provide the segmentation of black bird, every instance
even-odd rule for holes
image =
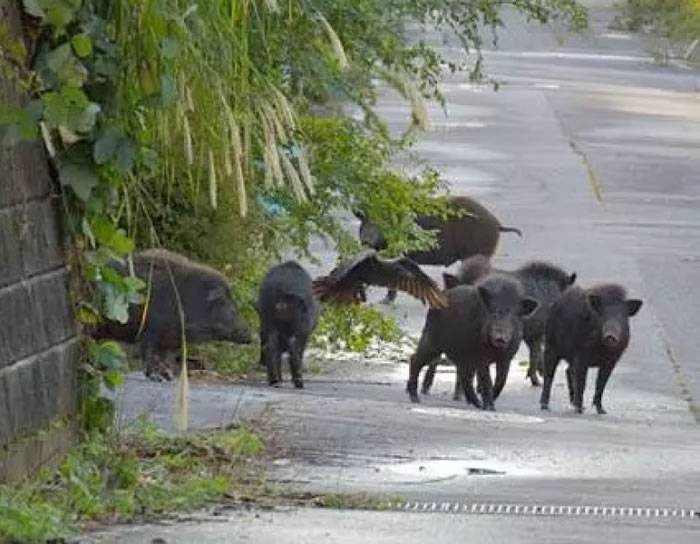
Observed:
[[[415,262],[408,258],[383,259],[375,250],[368,250],[350,259],[343,261],[327,275],[316,278],[313,282],[313,293],[321,302],[351,303],[366,301],[365,286],[371,285],[401,290],[411,295],[430,307],[439,309],[447,307],[447,300],[435,282],[421,270]]]

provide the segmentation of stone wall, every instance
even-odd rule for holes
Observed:
[[[0,140],[0,481],[17,479],[57,457],[72,441],[77,394],[76,367],[79,353],[76,337],[76,327],[69,295],[69,272],[67,268],[60,225],[61,201],[50,176],[44,149],[40,142],[12,143],[5,138]],[[14,37],[21,39],[17,2],[10,0],[0,0],[0,21],[7,22]],[[11,83],[0,79],[0,105],[16,105],[22,102]]]

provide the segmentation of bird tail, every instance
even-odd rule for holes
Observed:
[[[522,233],[520,229],[514,227],[504,226],[499,226],[498,228],[499,232],[511,232],[516,234],[520,237],[522,237]]]

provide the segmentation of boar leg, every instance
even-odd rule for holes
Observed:
[[[409,377],[407,384],[406,389],[412,402],[416,403],[420,402],[417,391],[418,387],[418,380],[421,369],[425,366],[429,364],[441,355],[440,351],[432,346],[429,333],[421,336],[416,352],[410,359]]]
[[[573,372],[574,394],[574,406],[576,413],[583,413],[583,396],[585,389],[588,368],[587,364],[579,359],[577,359],[572,362]]]
[[[161,368],[160,353],[156,341],[152,337],[147,334],[144,334],[140,343],[140,354],[143,366],[145,376],[150,380],[159,382],[164,380],[161,374]]]
[[[303,363],[303,355],[305,348],[307,339],[305,337],[295,336],[290,340],[289,347],[289,361],[292,378],[295,388],[299,389],[303,389],[302,369]]]
[[[462,371],[458,370],[458,376],[460,380],[467,404],[471,404],[478,408],[482,408],[481,402],[477,396],[473,386],[474,377],[476,372],[474,364],[468,363],[461,360],[458,364],[458,369],[461,367]]]
[[[494,391],[490,371],[490,363],[479,365],[477,375],[479,383],[479,387],[482,398],[482,407],[484,410],[495,411],[494,402]]]
[[[602,404],[602,398],[605,387],[613,369],[613,365],[607,364],[601,364],[598,370],[596,382],[596,389],[593,402],[598,414],[602,415],[607,413]]]
[[[551,349],[545,348],[544,357],[544,383],[540,399],[540,405],[542,410],[549,410],[549,405],[553,380],[556,370],[560,360],[559,356],[554,354]]]
[[[528,343],[529,353],[529,365],[527,373],[527,377],[530,379],[532,386],[540,386],[540,381],[538,377],[538,371],[542,371],[544,350],[543,338],[536,338],[538,339],[533,339]]]
[[[265,346],[267,339],[267,331],[261,326],[260,333],[260,353],[259,366],[265,368],[267,365],[265,355],[266,351],[265,350]]]
[[[575,405],[575,397],[574,393],[575,389],[574,376],[572,367],[569,365],[566,370],[566,374],[567,386],[569,397],[570,404],[573,406]]]
[[[167,350],[162,353],[160,361],[159,370],[160,374],[164,381],[171,381],[180,374],[180,368],[177,364],[177,352],[172,350]]]
[[[494,400],[499,397],[506,383],[507,378],[511,364],[511,360],[506,360],[504,361],[496,361],[496,377],[493,392],[493,396]]]
[[[440,361],[440,356],[430,362],[424,376],[421,389],[421,393],[426,396],[429,392],[433,384],[436,371],[436,369]]]
[[[281,359],[282,353],[280,347],[280,342],[279,333],[276,331],[270,331],[265,337],[262,347],[267,370],[268,380],[269,385],[273,386],[281,382]]]
[[[453,400],[458,401],[460,400],[463,392],[462,378],[463,370],[460,365],[456,365],[456,371],[455,386],[453,396]]]

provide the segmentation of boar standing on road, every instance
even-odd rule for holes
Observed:
[[[455,262],[477,254],[491,256],[496,250],[501,232],[512,232],[522,237],[520,230],[516,228],[503,226],[493,213],[473,199],[465,196],[450,196],[448,205],[464,213],[446,218],[438,216],[423,216],[416,218],[416,223],[425,230],[437,230],[434,248],[421,251],[410,252],[406,256],[420,265],[439,265],[447,267]],[[379,228],[361,213],[355,213],[361,221],[359,236],[362,244],[378,251],[386,249],[386,240]],[[396,289],[390,289],[385,300],[391,303],[396,297]]]
[[[445,292],[448,302],[447,309],[430,309],[416,352],[411,359],[407,390],[412,402],[419,402],[417,391],[419,373],[422,368],[432,362],[443,353],[456,364],[458,378],[468,403],[490,410],[494,409],[494,392],[500,392],[505,384],[507,369],[522,339],[522,318],[532,313],[537,308],[537,302],[525,296],[519,283],[505,276],[494,274],[488,276],[474,286],[458,286]],[[504,370],[499,373],[494,389],[488,367],[493,361]],[[478,376],[482,401],[477,398],[473,385],[474,375]]]
[[[593,402],[598,414],[606,414],[602,402],[602,395],[612,371],[628,345],[630,336],[629,317],[636,315],[642,305],[642,300],[628,298],[624,288],[616,284],[602,284],[585,290],[575,286],[567,289],[552,307],[546,326],[544,362],[544,384],[540,402],[542,410],[548,410],[552,384],[556,369],[561,359],[565,359],[569,365],[566,372],[570,400],[577,413],[583,413],[583,397],[588,369],[593,366],[598,368],[595,393]]]
[[[312,292],[312,280],[308,273],[297,263],[292,260],[270,268],[259,289],[258,308],[260,319],[261,360],[266,365],[269,385],[276,385],[282,381],[281,360],[283,353],[288,353],[292,380],[296,388],[303,388],[302,368],[303,364],[303,357],[309,337],[316,325],[319,311],[319,305]]]
[[[576,273],[569,274],[559,267],[546,261],[531,261],[513,271],[506,271],[492,268],[489,258],[482,255],[476,255],[465,260],[455,276],[444,272],[443,277],[446,288],[462,285],[472,285],[491,272],[507,275],[518,281],[522,285],[525,295],[536,300],[538,304],[537,310],[523,320],[523,338],[529,349],[529,366],[527,374],[533,386],[539,386],[538,372],[542,373],[543,363],[545,324],[552,305],[559,297],[563,291],[576,281]],[[430,390],[437,360],[426,373],[423,384],[424,393]]]
[[[133,254],[134,274],[149,285],[146,290],[149,295],[145,305],[132,305],[129,310],[127,323],[106,322],[93,334],[98,338],[110,338],[129,343],[139,343],[145,374],[148,378],[157,381],[172,379],[173,358],[181,348],[183,335],[180,318],[180,307],[184,315],[184,337],[189,344],[217,340],[245,344],[252,342],[250,332],[230,294],[227,278],[214,269],[191,261],[179,254],[161,249],[150,249]],[[126,267],[118,265],[119,272],[126,273]]]

